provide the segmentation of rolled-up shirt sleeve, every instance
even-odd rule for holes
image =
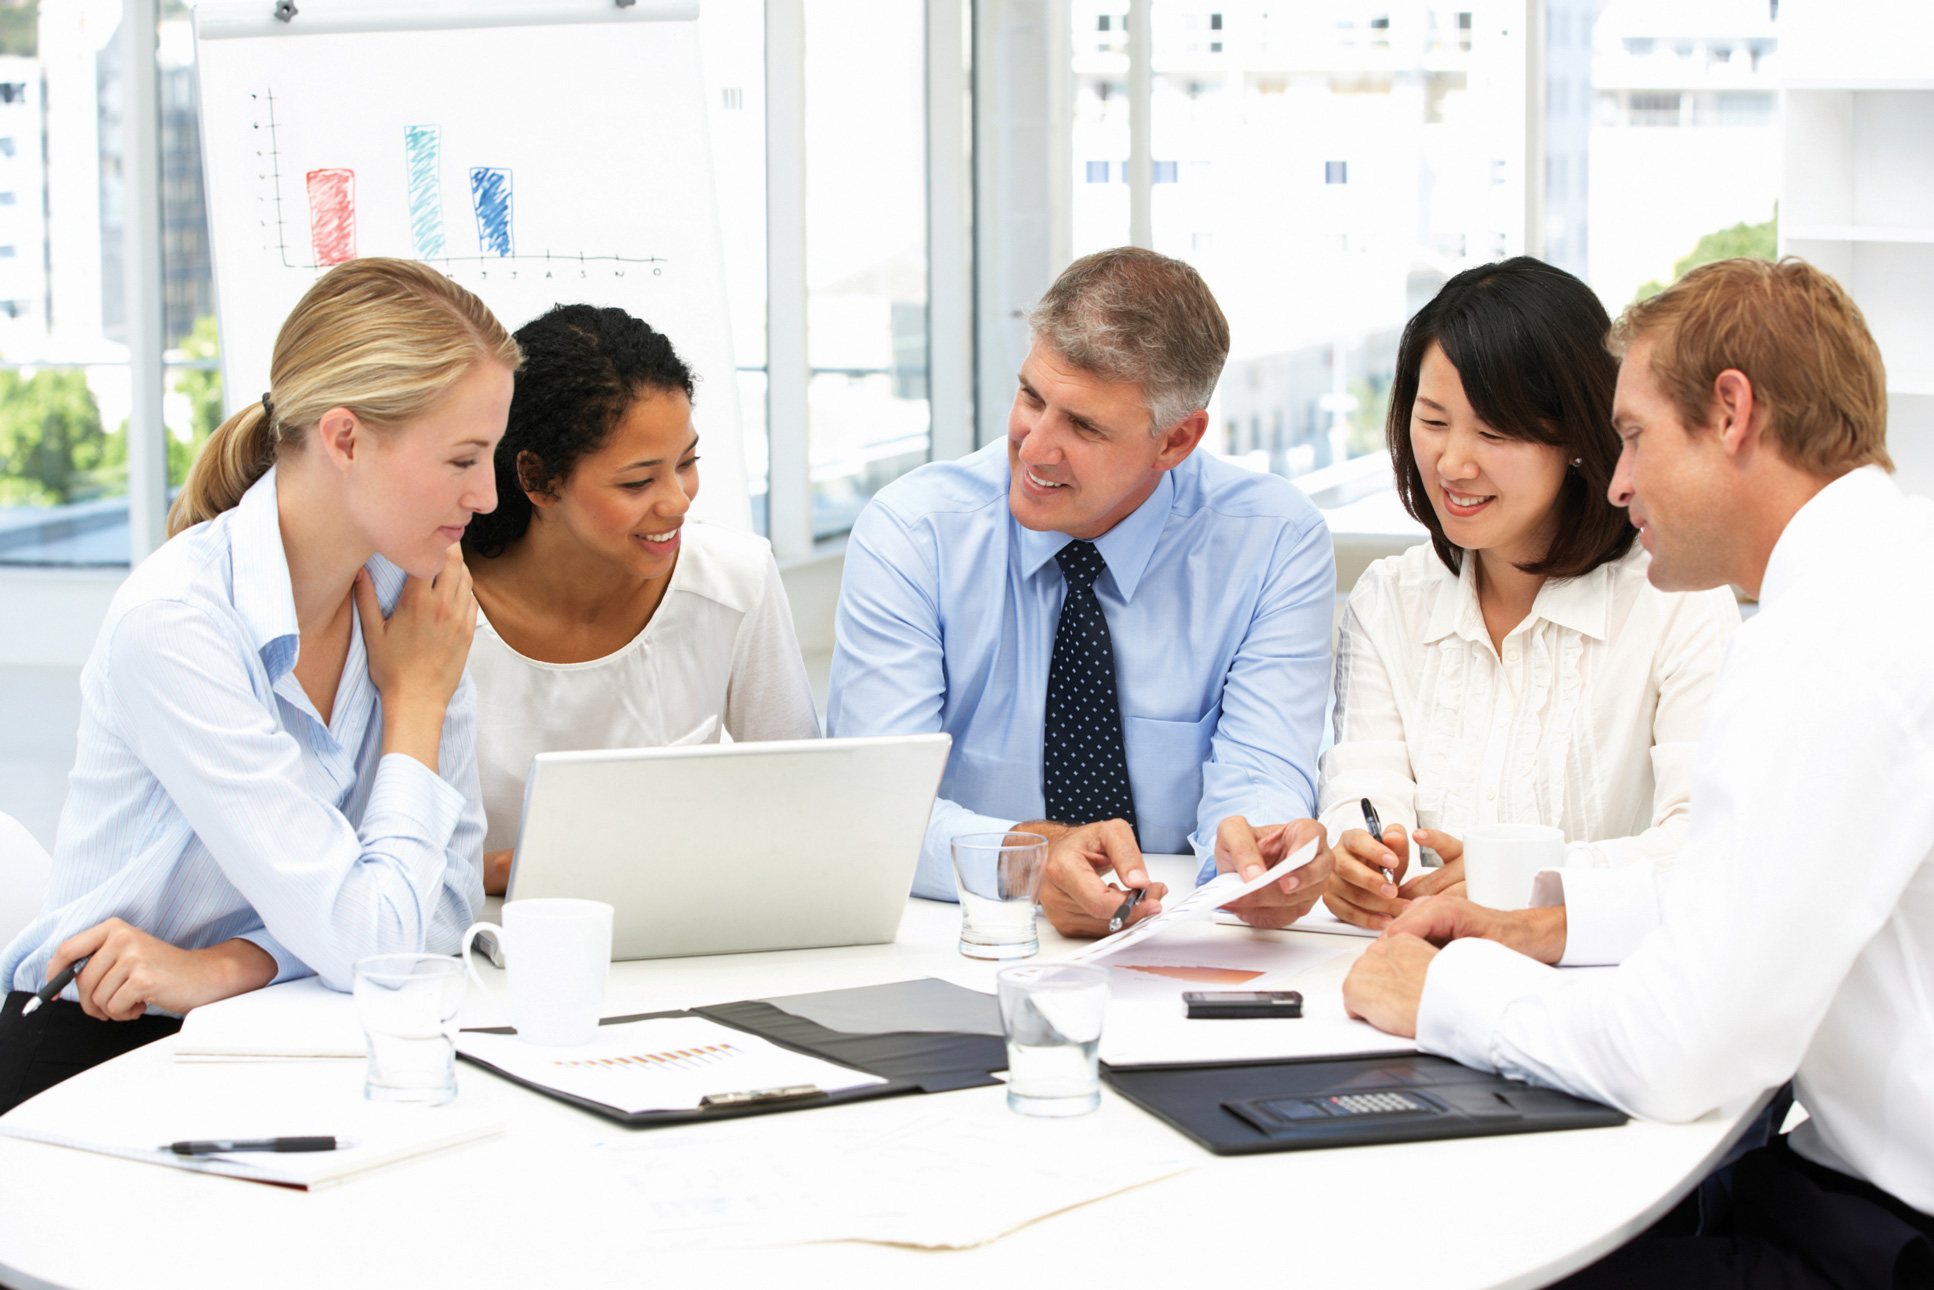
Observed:
[[[403,754],[382,757],[357,828],[343,813],[305,787],[301,751],[292,735],[280,728],[229,638],[203,610],[180,601],[153,601],[131,610],[115,627],[109,657],[108,681],[119,734],[161,785],[227,878],[262,918],[263,936],[250,938],[277,959],[278,980],[305,964],[333,988],[347,990],[356,959],[386,951],[451,951],[481,902],[481,807],[475,791],[474,696],[466,679],[446,714],[440,760],[468,792]]]

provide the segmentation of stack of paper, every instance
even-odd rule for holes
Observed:
[[[363,1058],[367,1050],[352,996],[327,989],[317,977],[312,976],[232,997],[188,1012],[175,1042],[175,1060],[185,1062],[275,1061],[332,1058]]]
[[[1120,1127],[1070,1121],[1048,1124],[1002,1113],[990,1120],[957,1119],[922,1109],[882,1111],[876,1103],[863,1118],[818,1113],[758,1122],[755,1133],[723,1133],[727,1126],[657,1132],[596,1147],[592,1167],[613,1170],[636,1195],[640,1243],[658,1247],[773,1245],[848,1240],[937,1248],[963,1248],[984,1244],[1035,1220],[1193,1168],[1192,1150],[1166,1135],[1154,1147],[1123,1145],[1110,1136]],[[1056,1131],[1055,1146],[1042,1141],[1047,1131]]]
[[[591,1043],[570,1048],[533,1045],[515,1036],[465,1030],[458,1037],[458,1051],[468,1058],[515,1079],[603,1105],[624,1114],[699,1109],[705,1096],[806,1085],[827,1093],[886,1084],[881,1077],[780,1047],[758,1036],[697,1017],[659,1019],[602,1026]]]

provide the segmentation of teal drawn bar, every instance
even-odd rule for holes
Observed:
[[[405,126],[406,172],[409,228],[414,254],[421,259],[433,259],[443,255],[445,247],[439,176],[440,127],[435,125]]]

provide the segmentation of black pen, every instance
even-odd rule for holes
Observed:
[[[1147,894],[1146,888],[1132,890],[1111,918],[1108,929],[1111,934],[1121,930],[1128,916]]]
[[[38,991],[23,1007],[22,1016],[30,1015],[46,1003],[51,1001],[74,980],[79,971],[85,966],[91,956],[84,956],[73,962]]]
[[[353,1148],[356,1141],[332,1136],[289,1136],[263,1139],[239,1140],[187,1140],[175,1142],[159,1149],[183,1156],[193,1156],[237,1152],[314,1152]]]
[[[1363,797],[1361,801],[1361,809],[1369,829],[1376,841],[1382,845],[1383,828],[1379,817],[1369,797]],[[1394,884],[1394,874],[1390,868],[1379,866],[1385,882]]]

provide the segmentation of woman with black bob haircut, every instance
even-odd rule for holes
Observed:
[[[494,455],[499,506],[471,521],[463,539],[480,609],[469,668],[479,695],[477,755],[486,818],[485,891],[504,892],[530,758],[537,752],[717,742],[721,727],[736,740],[813,738],[820,730],[777,565],[764,538],[688,516],[699,485],[693,375],[664,335],[619,308],[558,305],[516,333],[524,358],[511,402],[508,428]]]
[[[1618,961],[1634,932],[1617,914],[1673,860],[1686,828],[1694,752],[1717,667],[1740,617],[1730,591],[1664,594],[1647,582],[1648,558],[1627,515],[1606,496],[1621,448],[1611,415],[1618,365],[1605,346],[1611,322],[1595,294],[1572,274],[1524,256],[1459,273],[1404,329],[1386,427],[1399,495],[1432,540],[1370,566],[1352,592],[1340,625],[1335,676],[1335,745],[1322,756],[1318,811],[1336,846],[1337,870],[1325,901],[1341,920],[1380,929],[1417,897],[1463,889],[1462,831],[1477,824],[1540,824],[1562,828],[1569,845],[1559,890],[1539,887],[1539,902],[1568,904],[1568,962]],[[1360,803],[1369,798],[1386,828],[1371,837]],[[1412,863],[1426,846],[1445,862],[1432,871]]]

